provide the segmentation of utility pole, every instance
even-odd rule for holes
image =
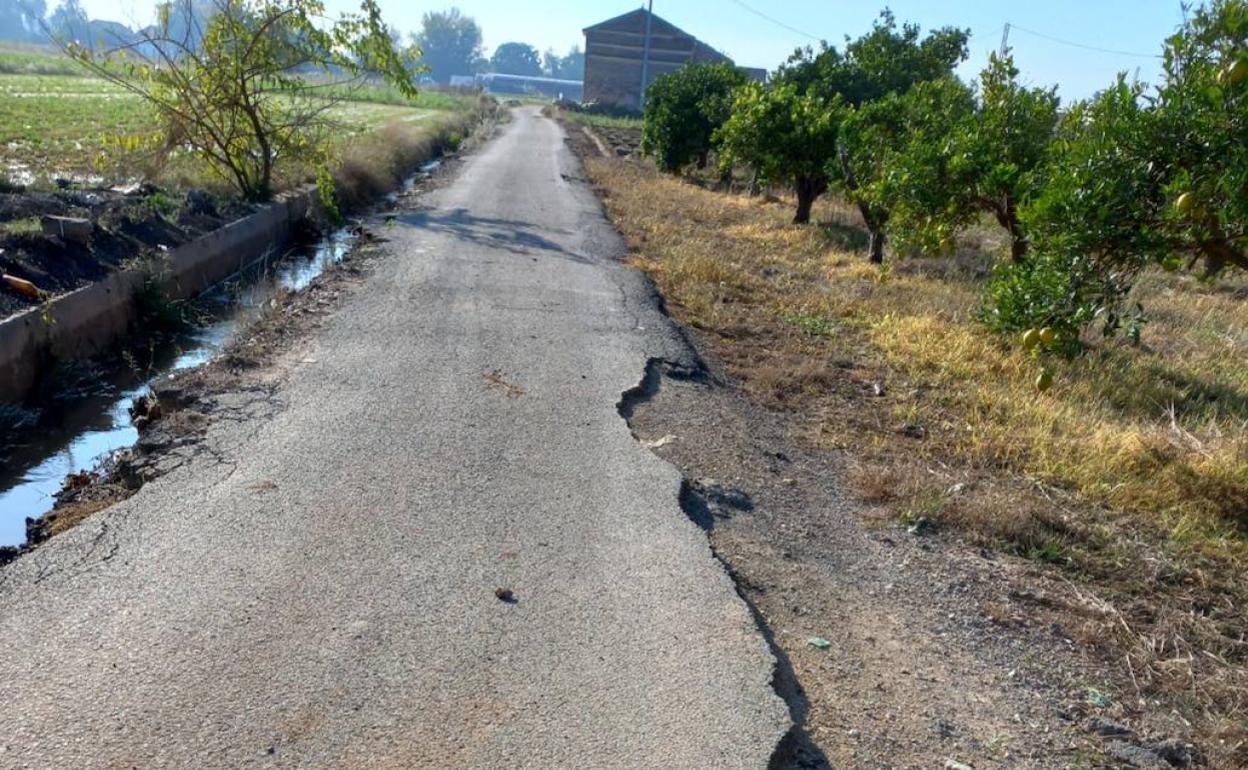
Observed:
[[[1003,28],[1003,32],[1001,44],[998,57],[1004,59],[1008,52],[1008,41],[1011,23],[1006,22]]]
[[[650,51],[650,42],[652,29],[653,9],[653,0],[649,0],[644,34],[639,103],[640,108],[644,111],[645,103],[645,93],[647,85],[648,73],[648,63]]]

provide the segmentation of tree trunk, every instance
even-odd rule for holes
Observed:
[[[867,204],[859,201],[857,206],[869,235],[869,261],[874,264],[882,264],[884,260],[884,249],[886,238],[884,231],[884,225],[888,216],[880,216],[877,212],[873,212]]]
[[[1206,276],[1213,276],[1219,273],[1228,265],[1233,265],[1248,272],[1248,253],[1235,247],[1227,238],[1211,238],[1198,244],[1198,252],[1204,257]]]
[[[824,177],[804,176],[798,176],[795,181],[798,204],[797,210],[793,222],[797,224],[805,224],[809,223],[814,201],[827,190],[827,181]]]
[[[1019,264],[1026,262],[1028,247],[1027,241],[1019,234],[1012,234],[1011,249],[1011,258],[1014,263]]]
[[[884,259],[884,249],[886,237],[883,228],[888,215],[874,216],[869,206],[860,200],[856,203],[869,234],[869,261],[874,264],[882,264]],[[843,146],[838,149],[838,155],[846,187],[852,192],[859,188],[846,148]]]
[[[1028,249],[1028,243],[1023,233],[1018,217],[1016,203],[1007,196],[1004,201],[992,205],[993,212],[998,222],[1008,233],[1011,239],[1011,259],[1015,264],[1025,262]]]
[[[882,264],[884,260],[884,255],[885,235],[881,229],[869,228],[869,259],[872,264]]]

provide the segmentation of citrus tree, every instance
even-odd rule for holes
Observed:
[[[898,150],[906,130],[906,108],[898,94],[891,94],[848,110],[841,128],[834,174],[845,197],[858,209],[869,235],[869,260],[874,263],[883,263],[886,227],[891,215],[890,197],[883,186],[884,171],[891,158]]]
[[[1213,275],[1229,267],[1248,270],[1248,3],[1243,0],[1222,0],[1197,10],[1183,29],[1167,41],[1164,57],[1166,80],[1156,95],[1154,121],[1150,135],[1154,162],[1161,162],[1160,195],[1149,201],[1162,249],[1154,249],[1148,256],[1162,263],[1180,254],[1189,257],[1189,265],[1201,260],[1206,274]]]
[[[714,135],[721,146],[720,163],[727,170],[735,164],[748,165],[757,171],[761,180],[771,184],[792,184],[797,196],[797,209],[793,221],[798,224],[809,223],[813,202],[829,188],[829,166],[835,157],[837,140],[843,109],[838,99],[826,99],[811,93],[802,93],[793,83],[779,83],[766,87],[750,81],[736,91],[730,117]]]
[[[955,66],[966,57],[967,31],[944,27],[922,36],[918,25],[904,24],[899,27],[892,13],[884,10],[869,32],[855,40],[847,40],[843,50],[825,45],[817,52],[810,49],[800,50],[781,67],[776,76],[776,85],[795,89],[796,94],[828,104],[844,105],[832,115],[834,122],[846,121],[834,131],[838,139],[834,154],[828,157],[823,171],[829,185],[838,188],[857,207],[870,234],[869,258],[874,262],[882,262],[885,242],[885,227],[890,218],[889,200],[881,181],[890,157],[895,153],[905,128],[907,107],[897,99],[919,83],[950,77]]]
[[[1229,269],[1248,269],[1248,4],[1243,0],[1220,0],[1195,11],[1183,28],[1165,43],[1163,83],[1152,92],[1121,77],[1115,85],[1065,115],[1036,197],[1022,207],[1021,220],[1032,238],[1037,264],[1002,267],[989,290],[987,317],[997,329],[1016,330],[1045,325],[1067,328],[1056,344],[1071,353],[1077,350],[1079,329],[1098,320],[1108,335],[1124,329],[1137,338],[1144,308],[1123,302],[1140,270],[1152,264],[1173,271],[1202,264],[1207,277]]]
[[[885,227],[889,238],[908,250],[929,247],[928,236],[947,244],[947,233],[932,224],[948,213],[947,208],[959,192],[948,172],[948,138],[974,110],[971,91],[953,75],[918,83],[905,93],[894,93],[860,107],[847,118],[842,130],[840,159],[842,184],[847,198],[858,207],[870,234],[870,259],[882,263]]]
[[[1023,214],[1038,242],[1048,249],[1094,256],[1109,268],[1133,272],[1152,262],[1171,270],[1203,261],[1206,273],[1213,275],[1230,266],[1248,270],[1248,4],[1244,0],[1221,0],[1196,11],[1182,30],[1167,41],[1164,53],[1164,82],[1152,93],[1123,79],[1088,103],[1079,105],[1068,115],[1041,193]]]
[[[798,50],[776,73],[776,81],[795,84],[801,92],[811,92],[827,98],[838,97],[846,104],[855,107],[893,93],[903,93],[917,83],[947,76],[967,55],[968,31],[949,27],[934,30],[924,37],[918,24],[906,23],[899,26],[892,11],[884,10],[867,33],[856,39],[846,38],[843,50],[823,44],[817,52],[809,48]]]
[[[746,76],[731,64],[691,64],[655,79],[647,88],[643,124],[642,151],[653,157],[661,170],[675,172],[692,163],[704,169],[713,146],[714,132],[728,120],[733,101],[733,91],[747,82]]]
[[[911,108],[911,129],[905,151],[894,156],[894,165],[890,170],[898,213],[898,227],[904,238],[926,249],[950,248],[955,233],[977,220],[981,213],[988,213],[1010,236],[1012,259],[1020,262],[1027,254],[1028,240],[1019,214],[1022,203],[1034,196],[1057,131],[1059,102],[1055,89],[1029,88],[1018,83],[1018,72],[1011,57],[993,54],[981,75],[977,98],[972,101],[965,86],[945,80],[941,87],[918,94]]]
[[[955,188],[963,197],[945,210],[958,212],[981,211],[990,213],[1011,238],[1011,258],[1021,261],[1027,252],[1027,240],[1019,216],[1020,205],[1034,193],[1038,172],[1046,161],[1057,128],[1059,101],[1055,88],[1028,88],[1018,82],[1019,73],[1011,55],[997,56],[994,52],[980,79],[979,102],[975,111],[953,135],[951,170]]]
[[[1059,330],[1057,348],[1068,355],[1078,352],[1081,329],[1099,319],[1106,336],[1117,333],[1125,320],[1121,306],[1135,275],[1152,255],[1170,255],[1165,238],[1157,226],[1163,206],[1163,169],[1154,156],[1158,114],[1144,97],[1144,88],[1121,77],[1115,85],[1087,101],[1074,105],[1062,120],[1037,196],[1022,207],[1021,217],[1034,245],[1029,260],[999,266],[988,288],[984,318],[998,331],[1015,332],[1046,327]],[[1137,337],[1143,314],[1138,306],[1125,316],[1128,333]]]
[[[350,94],[350,87],[380,76],[409,96],[415,96],[413,57],[418,51],[398,51],[375,0],[364,0],[358,12],[327,23],[321,0],[215,0],[205,13],[196,13],[193,36],[185,33],[181,7],[168,2],[159,6],[159,23],[140,32],[138,41],[101,51],[68,42],[67,52],[94,72],[148,102],[160,117],[160,129],[150,142],[166,147],[188,147],[235,187],[243,198],[253,201],[269,200],[275,192],[274,173],[277,162],[293,158],[314,163],[323,185],[328,185],[328,142],[335,126],[331,111]]]

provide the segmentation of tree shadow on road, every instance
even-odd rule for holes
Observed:
[[[588,264],[592,261],[583,255],[570,251],[557,242],[536,232],[536,227],[531,223],[514,220],[473,216],[467,209],[457,208],[446,211],[418,211],[399,217],[402,223],[434,232],[447,233],[460,240],[490,248],[502,249],[512,253],[530,255],[540,252],[557,255],[582,264]],[[548,232],[571,234],[566,231],[542,228]]]

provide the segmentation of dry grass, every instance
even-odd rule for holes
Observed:
[[[455,149],[485,122],[492,121],[496,112],[496,105],[490,100],[482,100],[474,110],[442,113],[421,123],[393,122],[372,133],[364,134],[343,151],[341,161],[334,174],[340,205],[347,209],[357,208],[394,189],[420,163],[446,151]]]
[[[630,241],[634,262],[653,276],[677,317],[704,332],[715,353],[753,397],[799,415],[813,445],[847,451],[850,490],[910,523],[922,519],[966,539],[1051,564],[1102,609],[1079,622],[1100,624],[1089,637],[1125,666],[1123,675],[1144,699],[1162,698],[1194,724],[1208,755],[1220,762],[1248,764],[1248,622],[1245,559],[1248,553],[1248,281],[1240,277],[1209,283],[1161,274],[1145,276],[1136,291],[1152,315],[1141,347],[1098,340],[1086,357],[1056,364],[1056,387],[1042,395],[1032,384],[1040,366],[1030,355],[990,334],[975,322],[981,289],[1001,240],[989,228],[966,239],[956,260],[907,259],[880,271],[851,250],[863,241],[851,210],[834,202],[823,203],[818,227],[793,227],[789,203],[717,193],[658,174],[645,164],[591,157],[586,165],[614,220]]]
[[[75,527],[89,517],[114,505],[129,494],[125,492],[120,492],[105,499],[76,502],[57,509],[55,513],[48,515],[48,525],[46,531],[48,537],[55,536]]]

